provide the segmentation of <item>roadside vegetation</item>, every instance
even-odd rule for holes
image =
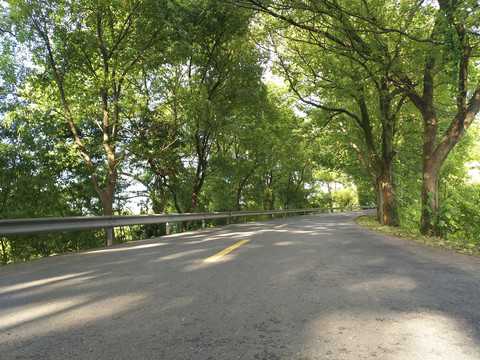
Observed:
[[[433,247],[438,247],[457,252],[478,256],[480,256],[480,245],[477,241],[473,243],[459,240],[447,240],[444,238],[436,236],[430,236],[422,235],[416,228],[394,227],[379,224],[374,214],[357,218],[357,223],[364,227],[393,236],[414,241],[420,243]]]

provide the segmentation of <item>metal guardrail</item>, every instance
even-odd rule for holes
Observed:
[[[108,242],[110,246],[113,238],[113,228],[138,225],[159,224],[163,223],[167,224],[167,235],[169,232],[169,223],[189,221],[197,221],[202,220],[202,228],[205,228],[205,220],[216,219],[227,219],[227,225],[230,218],[238,218],[243,217],[245,223],[247,216],[257,216],[274,215],[283,214],[285,218],[287,214],[298,213],[314,213],[339,210],[344,211],[359,209],[373,209],[377,206],[357,206],[353,207],[317,208],[261,211],[224,212],[208,213],[172,214],[135,215],[115,216],[68,217],[60,218],[39,218],[17,219],[6,219],[0,220],[0,236],[8,236],[31,235],[45,233],[100,229],[106,229]]]

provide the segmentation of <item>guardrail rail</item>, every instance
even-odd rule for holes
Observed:
[[[229,219],[243,217],[244,223],[247,216],[257,216],[276,215],[281,214],[285,217],[289,214],[301,213],[305,214],[310,213],[317,213],[329,211],[346,211],[360,209],[373,209],[377,206],[355,206],[353,207],[315,208],[260,211],[223,212],[207,213],[171,214],[126,215],[120,216],[99,216],[77,217],[49,218],[7,219],[0,220],[0,236],[8,236],[31,235],[43,233],[48,233],[98,229],[105,229],[107,236],[107,245],[113,245],[113,234],[114,228],[127,226],[157,224],[166,223],[167,234],[169,234],[169,224],[177,222],[194,221],[202,220],[202,228],[205,227],[206,220],[213,219],[227,219],[227,224],[229,224]]]

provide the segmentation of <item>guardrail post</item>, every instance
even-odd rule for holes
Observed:
[[[170,233],[169,222],[167,222],[165,223],[166,227],[166,235],[169,235]]]
[[[243,216],[243,222],[246,223],[246,216]]]
[[[113,239],[114,229],[113,227],[109,227],[105,229],[107,238],[107,246],[112,246],[113,244]]]
[[[206,225],[205,223],[205,219],[202,219],[202,229],[205,229]]]

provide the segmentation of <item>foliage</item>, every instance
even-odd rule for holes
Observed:
[[[480,220],[478,208],[478,204],[480,196],[480,183],[479,179],[471,180],[468,171],[466,164],[471,161],[479,159],[480,149],[478,141],[480,133],[480,128],[478,124],[473,126],[470,132],[464,136],[448,158],[443,168],[440,183],[440,192],[442,196],[439,208],[439,223],[440,233],[442,237],[448,240],[464,243],[471,243],[480,244]],[[464,164],[458,167],[458,163]]]
[[[68,216],[86,216],[100,211],[101,205],[97,202],[88,181],[88,177],[80,177],[72,172],[77,163],[69,163],[63,147],[58,148],[55,142],[50,139],[43,133],[39,123],[45,123],[41,113],[34,112],[28,122],[20,121],[11,121],[8,126],[0,126],[0,219],[13,218],[59,217]],[[31,236],[0,238],[1,263],[26,260],[30,258],[100,246],[104,241],[97,231],[84,232],[60,234],[46,234]]]
[[[367,216],[358,218],[357,221],[362,226],[394,236],[410,240],[430,246],[444,248],[453,251],[478,256],[480,256],[480,246],[478,243],[474,244],[469,243],[445,240],[443,238],[431,236],[427,236],[420,234],[419,230],[414,228],[396,228],[380,225],[376,220],[374,215]]]

